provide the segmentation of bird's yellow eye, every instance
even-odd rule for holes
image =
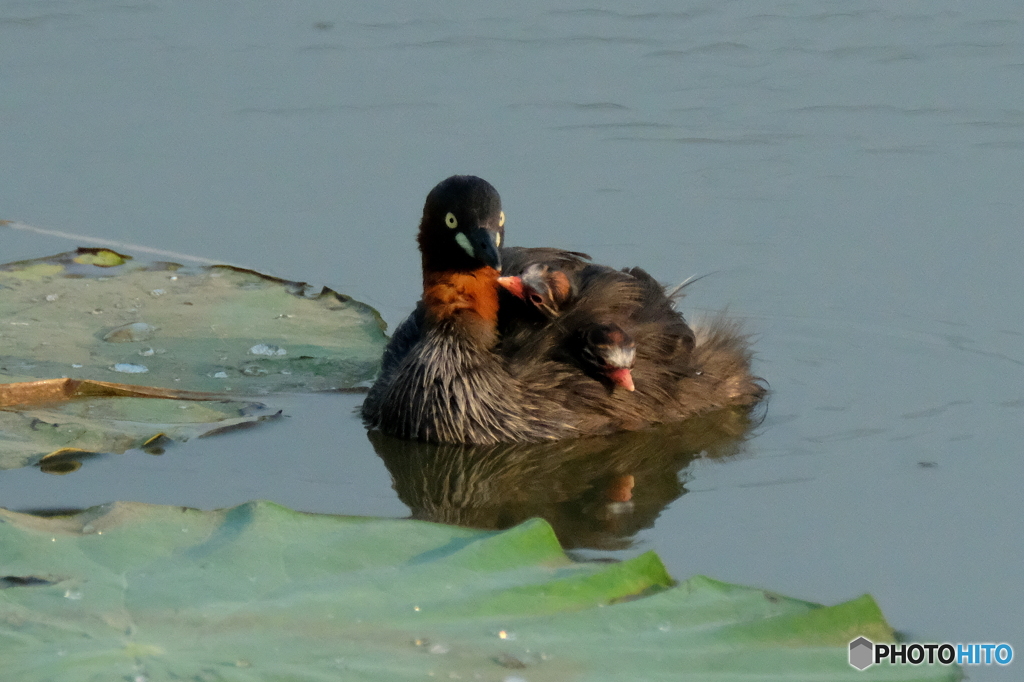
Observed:
[[[499,233],[495,235],[495,246],[500,247],[502,237],[503,236]]]
[[[448,212],[445,218],[445,222],[448,227],[455,230],[458,226],[458,222],[455,216],[452,212]]]
[[[503,211],[501,211],[499,217],[498,226],[503,228],[505,221],[505,215]]]

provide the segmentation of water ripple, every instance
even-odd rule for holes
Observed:
[[[552,16],[581,17],[603,17],[621,20],[657,21],[668,20],[687,20],[712,14],[712,9],[705,7],[684,11],[641,12],[635,13],[622,12],[600,8],[585,8],[566,10],[553,10],[547,13]]]
[[[630,107],[614,102],[584,102],[562,101],[551,101],[549,102],[531,102],[513,103],[508,105],[510,109],[531,108],[554,109],[565,109],[587,111],[610,111],[614,110],[623,111],[628,111]]]
[[[669,49],[652,52],[645,55],[647,57],[673,57],[688,56],[696,54],[716,54],[742,52],[746,52],[751,50],[750,46],[744,44],[732,42],[716,42],[688,48],[682,49]]]
[[[676,127],[671,124],[658,122],[634,121],[632,122],[587,123],[552,126],[550,129],[555,130],[598,129],[633,129],[637,128],[656,129],[670,129]]]
[[[40,27],[56,23],[64,22],[81,19],[82,15],[70,13],[51,13],[25,17],[0,17],[0,27],[8,26],[30,28]]]
[[[535,47],[563,47],[568,44],[579,45],[590,44],[660,46],[664,41],[651,38],[579,34],[577,35],[558,36],[539,38],[513,38],[502,36],[485,36],[455,35],[442,38],[423,41],[406,41],[393,43],[388,47],[402,49],[454,48],[502,44]]]
[[[238,109],[236,113],[241,116],[254,115],[264,115],[286,117],[320,115],[345,112],[382,111],[394,111],[410,109],[432,109],[440,107],[436,102],[396,102],[359,105],[347,105],[337,104],[283,107],[246,107]]]

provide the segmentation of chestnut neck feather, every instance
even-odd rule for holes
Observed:
[[[450,326],[487,347],[493,346],[497,339],[498,293],[498,272],[490,267],[484,266],[472,271],[447,271],[443,272],[425,271],[423,301],[426,311],[426,323],[432,326]]]

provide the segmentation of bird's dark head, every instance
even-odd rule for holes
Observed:
[[[581,360],[586,365],[585,369],[605,377],[615,385],[620,386],[631,392],[634,388],[631,372],[635,361],[636,349],[634,339],[615,323],[607,324],[591,324],[580,331],[581,350]]]
[[[423,259],[424,272],[473,271],[488,266],[500,272],[501,262],[499,249],[504,237],[504,215],[499,194],[492,185],[479,177],[455,175],[446,179],[432,189],[426,199],[418,239]]]

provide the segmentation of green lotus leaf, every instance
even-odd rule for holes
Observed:
[[[683,680],[956,680],[959,668],[876,665],[861,673],[847,665],[847,643],[860,634],[876,641],[893,641],[893,633],[870,596],[830,608],[696,576],[676,587],[653,552],[619,563],[576,563],[565,557],[548,523],[536,519],[501,532],[478,531],[425,522],[301,514],[263,501],[214,512],[117,502],[66,517],[44,519],[0,510],[0,671],[16,681],[173,680],[289,681],[338,680]]]
[[[174,263],[141,263],[106,249],[80,249],[74,252],[0,266],[0,382],[66,377],[199,391],[256,394],[348,389],[374,378],[386,338],[383,321],[372,308],[326,288],[316,292],[303,283],[285,281],[230,266],[188,268]]]

